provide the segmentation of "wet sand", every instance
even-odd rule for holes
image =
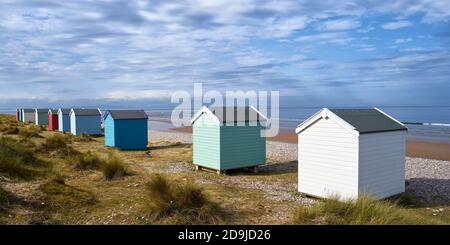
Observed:
[[[407,139],[406,146],[406,155],[410,157],[415,157],[431,159],[450,161],[450,144],[446,143],[434,142]],[[279,135],[267,139],[270,141],[274,141],[292,143],[297,143],[297,136],[293,130],[284,129],[280,129]],[[182,127],[180,128],[173,128],[169,130],[180,132],[187,133],[192,133],[192,127]]]

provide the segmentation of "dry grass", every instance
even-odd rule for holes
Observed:
[[[15,140],[11,138],[4,137],[0,137],[0,174],[5,175],[9,177],[15,177],[23,179],[30,179],[35,177],[39,175],[45,174],[46,169],[47,171],[48,164],[36,157],[32,150],[22,143]]]
[[[125,176],[131,174],[129,170],[127,168],[125,163],[121,159],[116,156],[112,154],[110,154],[107,159],[103,160],[100,166],[100,170],[102,171],[103,175],[106,180],[111,180],[120,178]]]
[[[440,224],[440,220],[434,220],[427,216],[414,213],[400,205],[397,200],[377,200],[368,195],[364,195],[355,200],[350,200],[340,201],[338,197],[333,197],[322,200],[316,205],[309,207],[301,206],[296,209],[293,214],[293,223],[298,224],[322,224],[343,225],[347,224],[354,225],[381,225],[404,224],[420,224],[425,223]],[[409,200],[407,205],[410,205]]]
[[[82,189],[67,185],[62,177],[58,176],[51,178],[46,182],[39,186],[39,190],[44,194],[44,198],[51,208],[66,209],[95,204],[97,200],[94,195],[90,192]]]
[[[74,137],[74,141],[79,142],[89,142],[93,141],[93,137],[90,135],[83,133],[81,135]]]
[[[204,194],[202,189],[192,184],[184,183],[183,184],[172,182],[160,175],[156,175],[147,183],[148,197],[148,209],[153,220],[178,224],[216,224],[221,222],[224,216],[224,213],[220,206],[213,202]]]
[[[19,127],[16,125],[1,125],[0,128],[0,132],[4,133],[2,134],[11,135],[17,135],[19,132]]]
[[[83,153],[75,154],[69,161],[70,164],[76,169],[82,170],[93,169],[99,169],[101,164],[102,164],[102,159],[95,154],[90,151]]]
[[[36,138],[43,137],[39,134],[43,131],[41,127],[33,124],[29,124],[24,127],[19,129],[18,136],[22,138],[22,140],[27,140],[31,138]]]
[[[39,151],[43,153],[50,154],[53,156],[65,157],[69,157],[81,154],[71,146],[70,145],[72,142],[72,137],[62,134],[55,134],[46,138],[39,148]]]

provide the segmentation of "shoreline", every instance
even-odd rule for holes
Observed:
[[[435,142],[423,140],[415,139],[406,139],[406,148],[405,155],[409,157],[413,157],[430,159],[439,160],[450,161],[450,144],[441,142]],[[296,134],[292,131],[288,129],[282,128],[277,136],[269,138],[266,140],[271,141],[296,144],[298,139]],[[191,134],[193,129],[189,126],[190,127],[171,128],[167,131],[172,132],[187,133]]]

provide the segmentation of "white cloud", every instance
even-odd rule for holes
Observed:
[[[173,92],[165,90],[143,90],[137,91],[127,90],[129,91],[123,90],[117,90],[119,91],[115,91],[107,92],[105,97],[98,97],[98,99],[119,99],[121,100],[125,99],[129,100],[138,99],[155,99],[170,98]]]
[[[290,35],[293,31],[305,28],[309,22],[309,21],[308,17],[304,16],[296,16],[298,17],[287,18],[289,19],[284,19],[272,22],[267,29],[267,35],[278,37],[286,37]]]
[[[400,39],[395,39],[394,43],[399,44],[410,42],[412,41],[412,38],[398,38]]]
[[[359,21],[352,19],[337,19],[339,20],[334,20],[326,21],[319,26],[320,31],[321,30],[332,31],[337,31],[353,29],[357,28],[361,25]]]
[[[303,42],[313,42],[321,44],[329,43],[334,44],[343,45],[348,43],[355,39],[351,37],[346,33],[344,32],[324,32],[326,33],[322,33],[311,35],[306,35],[296,38],[296,41]]]
[[[383,29],[392,30],[408,27],[412,26],[414,24],[409,21],[406,21],[402,20],[404,21],[390,22],[386,23],[382,25],[382,27]]]

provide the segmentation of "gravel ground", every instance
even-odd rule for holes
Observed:
[[[406,157],[406,166],[407,192],[418,197],[427,203],[444,204],[450,204],[450,162],[446,161],[427,159]]]
[[[440,204],[446,205],[450,204],[450,162],[437,160],[418,158],[414,158],[406,157],[406,167],[405,172],[407,183],[407,192],[427,203]],[[293,170],[297,169],[297,144],[267,141],[267,156],[270,164],[260,167],[260,171],[280,171]],[[150,139],[153,141],[170,141],[186,143],[192,143],[192,139],[191,134],[175,132],[165,132],[150,130]],[[248,183],[244,184],[240,183],[240,185],[252,187],[261,189],[257,186],[267,188],[260,183]],[[279,186],[273,186],[272,190],[280,189]],[[291,199],[290,195],[287,199]]]

